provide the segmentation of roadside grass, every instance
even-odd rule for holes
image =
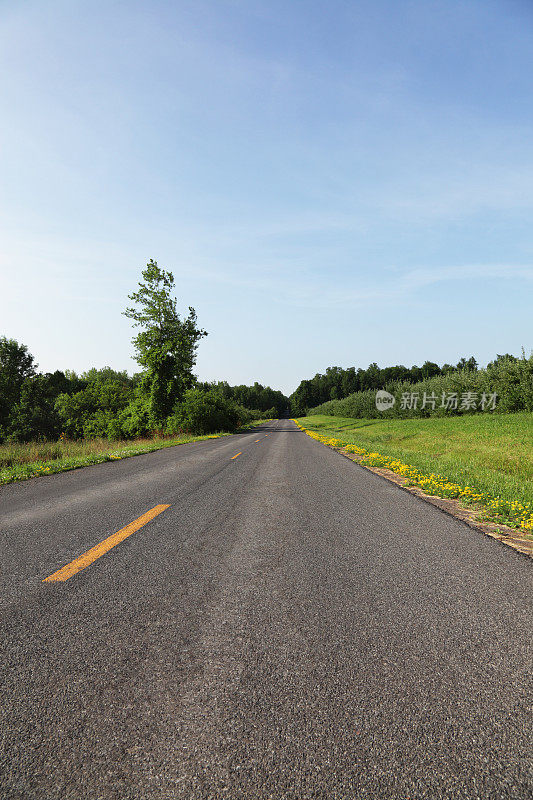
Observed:
[[[106,439],[96,439],[76,441],[62,438],[56,442],[5,443],[0,445],[0,485],[35,477],[57,473],[95,464],[118,460],[174,446],[232,435],[226,431],[213,434],[194,436],[184,434],[175,436],[156,436],[124,441],[110,441]],[[268,420],[254,420],[239,428],[237,433],[269,421]]]
[[[454,495],[450,485],[472,489],[470,503],[483,508],[490,518],[520,527],[522,519],[533,520],[533,412],[521,412],[508,414],[481,414],[453,417],[398,419],[360,419],[315,415],[297,420],[305,428],[323,437],[337,439],[340,446],[358,447],[367,451],[362,463],[387,466],[377,458],[368,456],[380,456],[412,467],[426,479],[426,492],[443,496],[456,496],[468,503],[468,493]]]

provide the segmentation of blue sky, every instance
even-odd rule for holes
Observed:
[[[43,371],[108,365],[133,372],[130,321],[120,315],[149,257],[174,273],[180,310],[192,305],[209,336],[200,345],[196,372],[202,380],[225,379],[232,383],[262,382],[287,391],[328,366],[456,361],[473,353],[484,364],[497,353],[531,350],[533,267],[533,4],[527,0],[282,0],[107,2],[1,0],[0,5],[0,333],[26,343]]]

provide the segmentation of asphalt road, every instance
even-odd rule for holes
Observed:
[[[0,598],[2,642],[0,797],[89,800],[170,798],[289,799],[532,798],[531,726],[531,561],[317,443],[285,419],[245,434],[168,449],[142,456],[0,488]],[[63,582],[42,581],[157,505],[170,506],[92,564]]]

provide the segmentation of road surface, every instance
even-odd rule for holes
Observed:
[[[530,798],[533,794],[531,766],[531,561],[468,527],[306,436],[288,419],[242,434],[183,446],[0,488],[2,652],[0,797],[93,800],[321,798],[402,798]],[[109,550],[81,568],[78,558],[106,539]],[[74,561],[72,577],[43,581]],[[119,544],[108,537],[127,528]],[[137,531],[126,527],[140,518]]]

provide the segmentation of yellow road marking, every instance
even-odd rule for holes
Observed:
[[[261,440],[259,439],[254,441],[256,442],[255,443],[259,442]]]
[[[241,450],[239,453],[238,453],[232,457],[231,456],[231,460],[235,459],[236,458],[243,453],[242,452]]]
[[[91,564],[115,546],[134,533],[165,510],[171,506],[167,505],[158,505],[125,527],[110,536],[62,568],[43,580],[43,582],[48,582],[65,581]]]

